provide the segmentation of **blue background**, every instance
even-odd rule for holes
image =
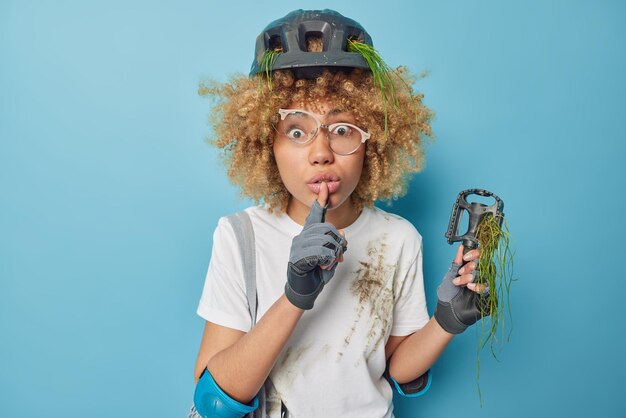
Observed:
[[[456,338],[435,366],[433,386],[427,396],[411,400],[395,399],[397,417],[431,417],[626,416],[624,343],[622,271],[619,262],[626,230],[622,167],[625,161],[626,5],[619,1],[442,2],[410,1],[270,2],[148,1],[0,1],[0,416],[183,417],[192,401],[194,363],[204,322],[195,313],[210,255],[212,232],[219,217],[249,205],[228,182],[215,151],[203,142],[210,133],[207,119],[211,102],[196,96],[197,83],[209,76],[224,81],[229,74],[249,70],[255,37],[266,24],[296,8],[333,8],[363,23],[388,63],[430,73],[415,84],[437,116],[433,126],[437,139],[427,150],[427,168],[410,183],[409,193],[389,209],[411,220],[424,235],[426,291],[431,313],[436,303],[436,287],[455,251],[443,238],[452,205],[459,190],[476,186],[492,190],[503,198],[516,252],[516,282],[511,295],[515,324],[510,344],[505,344],[498,363],[487,352],[482,356],[481,383],[485,405],[480,408],[476,386],[476,333],[471,331]]]

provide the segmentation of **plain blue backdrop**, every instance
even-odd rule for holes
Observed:
[[[485,405],[480,408],[476,386],[476,333],[471,331],[456,338],[434,367],[434,383],[428,395],[414,400],[395,399],[397,417],[626,417],[626,397],[620,394],[626,382],[621,255],[626,235],[624,185],[626,98],[626,6],[620,1],[383,1],[224,2],[210,1],[1,1],[0,6],[0,417],[184,417],[192,401],[194,363],[204,322],[195,313],[210,255],[212,233],[219,217],[249,205],[229,183],[215,151],[203,142],[212,133],[206,121],[211,103],[195,94],[199,82],[209,76],[223,81],[232,73],[249,71],[255,38],[266,24],[296,8],[333,8],[359,21],[373,37],[376,47],[391,66],[406,64],[416,73],[429,73],[415,84],[437,115],[433,125],[437,140],[427,148],[427,167],[411,181],[408,194],[388,208],[412,221],[424,236],[426,289],[430,313],[436,305],[436,287],[454,253],[443,237],[457,192],[474,186],[493,190],[504,199],[516,255],[516,282],[510,295],[515,323],[510,343],[504,345],[499,363],[484,352],[480,379]]]

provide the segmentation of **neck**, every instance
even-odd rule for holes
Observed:
[[[330,223],[338,229],[343,229],[354,223],[362,211],[357,211],[351,199],[349,198],[339,206],[335,208],[330,208],[326,213],[325,222]],[[293,220],[300,225],[304,225],[306,217],[309,215],[310,208],[295,199],[291,198],[288,204],[286,213]]]

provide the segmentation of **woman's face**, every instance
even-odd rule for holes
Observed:
[[[353,209],[350,197],[359,182],[362,172],[366,146],[362,143],[354,153],[347,155],[336,154],[330,147],[327,128],[321,127],[312,140],[305,144],[295,143],[283,133],[289,130],[288,121],[280,119],[278,124],[276,137],[274,141],[273,149],[280,176],[291,197],[287,211],[292,218],[298,220],[305,217],[319,192],[321,181],[327,182],[329,192],[328,207],[336,217],[342,211],[348,212]],[[308,106],[304,108],[294,104],[289,109],[299,109],[308,111],[325,126],[341,122],[356,125],[354,115],[335,107],[332,101],[324,101],[314,108]],[[300,131],[295,131],[295,137],[301,135]],[[339,126],[340,133],[343,127]]]

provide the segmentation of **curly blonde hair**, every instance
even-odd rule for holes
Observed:
[[[353,114],[357,125],[371,134],[367,142],[362,176],[351,198],[358,210],[365,206],[371,207],[376,200],[392,200],[406,193],[409,174],[421,171],[423,164],[423,139],[432,137],[430,122],[433,114],[422,102],[423,95],[413,91],[411,86],[414,80],[405,67],[399,67],[392,72],[397,103],[392,104],[384,99],[370,72],[355,69],[348,73],[324,71],[322,75],[314,79],[295,79],[291,71],[277,70],[268,77],[261,75],[251,78],[241,75],[233,76],[228,83],[207,82],[200,85],[198,94],[216,99],[216,104],[209,118],[216,136],[208,141],[220,149],[230,180],[241,189],[243,195],[259,202],[264,200],[271,210],[286,211],[290,195],[281,180],[273,153],[273,143],[279,118],[278,110],[296,104],[304,108],[305,104],[314,108],[328,97],[338,107]]]

